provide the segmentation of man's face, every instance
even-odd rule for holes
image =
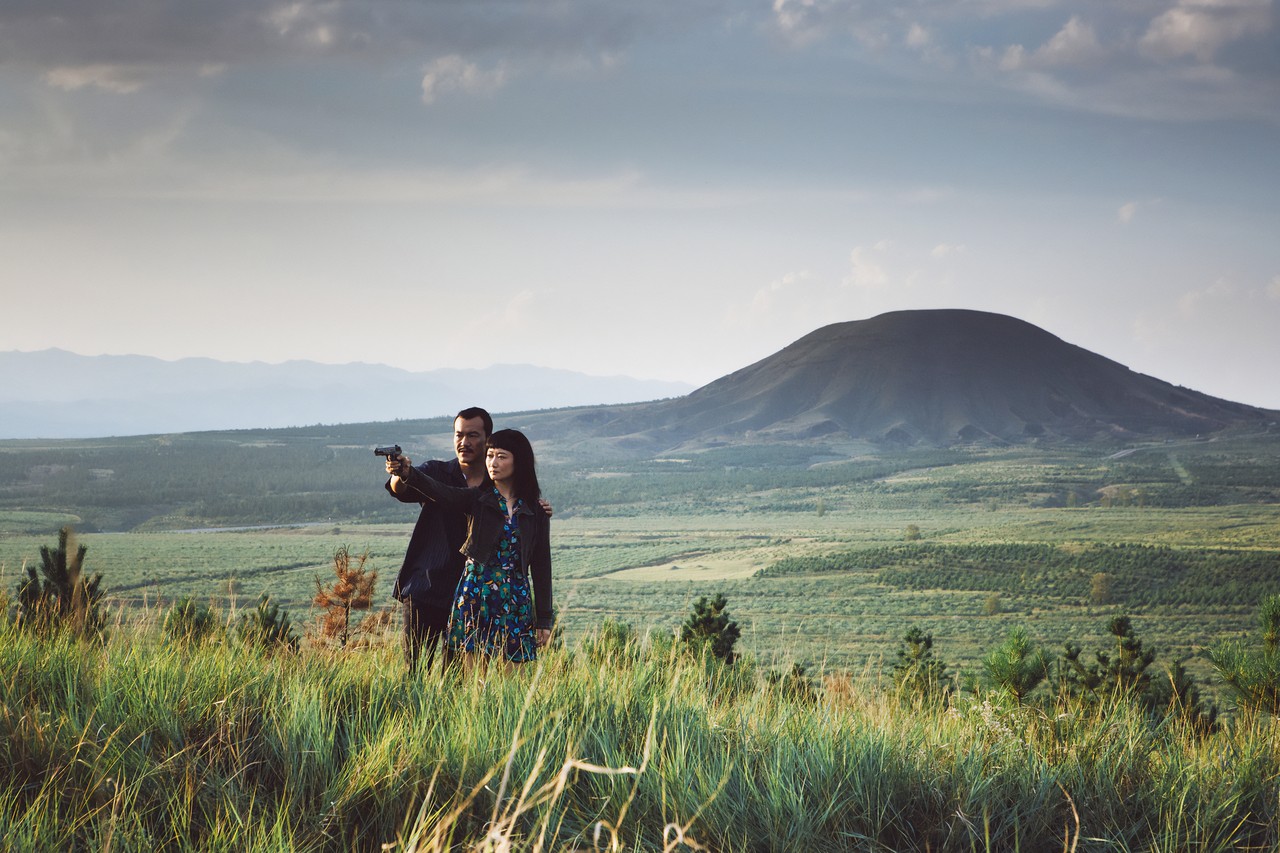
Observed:
[[[456,418],[454,425],[454,446],[458,461],[464,465],[478,464],[482,461],[487,438],[482,417],[468,419]]]

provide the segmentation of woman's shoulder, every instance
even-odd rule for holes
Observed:
[[[549,522],[550,516],[538,500],[528,501],[522,499],[519,512],[537,524],[541,525]]]

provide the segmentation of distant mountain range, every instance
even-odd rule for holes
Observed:
[[[84,357],[56,350],[33,353],[0,353],[0,437],[80,437],[421,419],[448,415],[467,405],[483,405],[495,413],[527,413],[506,424],[527,429],[532,437],[632,455],[737,442],[844,439],[899,446],[1046,441],[1130,441],[1207,435],[1230,429],[1268,430],[1280,420],[1279,412],[1223,400],[1138,373],[1013,317],[969,310],[900,311],[822,327],[771,356],[690,392],[689,386],[521,366],[414,373],[374,364],[325,365],[302,361],[276,365],[227,363],[198,358],[171,362],[136,356]]]
[[[683,383],[639,380],[623,376],[601,377],[524,365],[506,365],[474,370],[443,369],[420,373],[373,364],[328,365],[308,361],[235,363],[199,358],[169,361],[143,356],[85,356],[51,348],[40,352],[0,352],[0,438],[71,438],[416,419],[450,414],[469,405],[481,405],[495,412],[646,401],[683,395],[694,387]]]
[[[1066,342],[1033,325],[1008,316],[968,310],[900,311],[820,328],[773,355],[676,399],[610,410],[596,409],[546,421],[543,430],[561,420],[561,430],[591,431],[597,443],[606,438],[618,448],[647,453],[720,442],[848,438],[898,446],[1041,441],[1125,441],[1206,435],[1230,428],[1268,429],[1280,419],[1280,413],[1219,399],[1135,372],[1123,365]]]

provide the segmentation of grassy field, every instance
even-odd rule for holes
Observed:
[[[1165,662],[1191,656],[1191,669],[1203,673],[1196,651],[1249,629],[1258,600],[1280,588],[1280,434],[1121,448],[982,448],[874,453],[862,445],[774,444],[722,447],[633,461],[567,454],[542,442],[543,480],[557,511],[552,530],[557,602],[568,636],[578,637],[608,615],[645,629],[672,629],[699,596],[725,593],[747,650],[764,664],[859,670],[893,653],[905,628],[915,625],[933,634],[942,657],[964,670],[1015,624],[1054,649],[1070,639],[1092,649],[1112,614],[1128,613]],[[381,581],[374,599],[385,604],[416,510],[386,498],[377,462],[362,442],[386,432],[387,424],[303,430],[173,436],[72,443],[0,443],[0,589],[10,590],[63,523],[79,526],[91,571],[102,572],[110,601],[126,609],[192,596],[230,611],[251,604],[265,591],[303,622],[317,577],[327,579],[336,548],[367,554]],[[400,425],[420,455],[443,449],[429,424]],[[115,532],[94,532],[90,518],[137,521]],[[1106,575],[1105,596],[1092,588],[1097,574]],[[198,529],[225,522],[234,528],[215,533]]]
[[[644,629],[674,629],[698,597],[723,592],[743,630],[743,646],[763,662],[858,670],[893,653],[906,626],[917,625],[933,634],[944,659],[966,669],[1014,625],[1025,625],[1037,640],[1055,648],[1071,639],[1092,648],[1104,640],[1107,618],[1122,611],[1133,616],[1140,634],[1166,661],[1193,656],[1202,648],[1251,628],[1254,609],[1263,595],[1280,591],[1280,573],[1269,571],[1279,550],[1264,543],[1280,543],[1280,513],[1275,506],[1234,506],[1170,510],[1157,508],[997,509],[976,505],[921,513],[915,509],[833,509],[817,514],[746,513],[693,517],[595,519],[579,515],[552,522],[557,604],[569,636],[577,637],[608,615]],[[86,566],[103,574],[110,601],[131,609],[191,596],[228,610],[253,605],[264,591],[304,622],[317,577],[328,581],[337,547],[371,555],[369,565],[381,574],[375,600],[385,604],[411,525],[351,525],[192,533],[85,534],[79,540],[89,548]],[[1090,601],[1092,571],[1077,568],[1085,549],[1122,544],[1157,546],[1172,555],[1239,552],[1264,573],[1227,596],[1165,600],[1127,582],[1118,566],[1110,600]],[[1067,555],[1062,565],[1043,568],[1043,554],[1031,550],[1023,562],[1001,556],[989,573],[1004,579],[996,590],[972,568],[931,579],[928,571],[900,564],[912,555],[884,554],[879,565],[842,569],[841,555],[906,547],[909,526],[919,527],[918,547],[980,548],[993,544],[1049,545]],[[38,564],[40,546],[54,544],[50,536],[0,536],[0,588],[14,589],[24,563]],[[770,567],[806,557],[835,560],[776,575]],[[1192,671],[1204,672],[1193,657]]]
[[[684,651],[669,639],[593,633],[515,673],[407,679],[389,646],[340,653],[304,646],[299,653],[263,651],[216,633],[203,643],[179,643],[159,631],[160,611],[145,611],[102,643],[36,636],[0,621],[0,832],[11,849],[177,850],[602,851],[1079,851],[1271,850],[1277,845],[1278,729],[1269,718],[1244,714],[1211,731],[1197,729],[1177,713],[1152,716],[1125,699],[1099,703],[1048,700],[1019,705],[995,689],[929,703],[886,686],[831,675],[800,690],[766,677],[747,662],[729,667]]]
[[[1280,442],[1275,435],[1122,449],[1007,448],[874,454],[864,447],[774,446],[712,448],[659,460],[592,459],[548,452],[543,481],[552,502],[555,588],[565,647],[516,677],[454,683],[405,679],[394,627],[360,654],[334,655],[305,638],[299,655],[248,654],[231,636],[194,648],[166,639],[158,625],[173,602],[192,595],[230,625],[265,592],[308,628],[316,579],[330,580],[335,551],[345,545],[380,574],[374,601],[384,608],[417,510],[389,500],[356,437],[302,430],[295,435],[217,435],[36,447],[0,443],[0,590],[11,593],[64,523],[79,527],[89,573],[102,572],[110,620],[106,646],[41,639],[0,623],[0,727],[8,776],[0,784],[0,833],[20,849],[449,849],[450,838],[472,849],[714,850],[800,849],[1095,850],[1276,849],[1279,751],[1271,718],[1240,712],[1211,734],[1128,706],[1076,705],[1044,696],[1023,708],[982,687],[980,659],[1019,627],[1055,658],[1068,641],[1091,653],[1116,648],[1107,622],[1127,613],[1160,674],[1178,659],[1225,708],[1231,703],[1201,651],[1226,639],[1257,639],[1257,604],[1280,589]],[[723,593],[741,630],[742,661],[730,670],[676,655],[671,637],[698,598]],[[943,706],[901,704],[887,676],[908,629],[927,631],[959,692]],[[619,620],[649,640],[608,644],[598,633]],[[798,662],[810,688],[792,696],[778,682]],[[303,461],[323,469],[314,480],[294,470]],[[204,480],[192,491],[192,459]]]

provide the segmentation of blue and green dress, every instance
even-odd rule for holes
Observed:
[[[494,556],[485,562],[468,559],[458,585],[450,621],[448,644],[454,652],[469,652],[504,658],[513,662],[527,662],[537,659],[534,610],[528,578],[520,562],[520,533],[517,515],[523,504],[518,498],[514,509],[510,514],[505,500],[494,487],[504,519],[501,536]]]

